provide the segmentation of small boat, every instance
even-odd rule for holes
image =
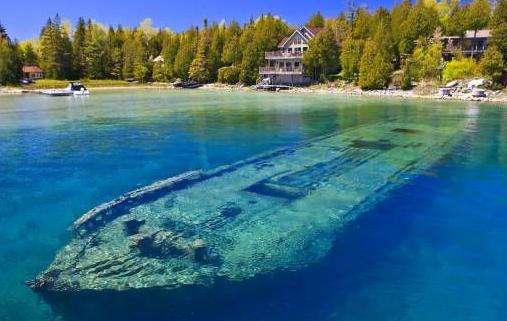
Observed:
[[[179,81],[181,82],[176,82],[172,85],[176,88],[191,89],[200,88],[202,85],[194,81],[187,81],[183,82]]]
[[[88,96],[90,93],[88,89],[85,86],[78,82],[72,82],[64,89],[55,89],[43,90],[39,92],[42,94],[52,96]]]
[[[81,83],[77,82],[71,82],[66,89],[72,92],[74,96],[86,96],[90,94],[89,90],[83,85]]]

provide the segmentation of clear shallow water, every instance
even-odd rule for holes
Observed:
[[[0,97],[0,293],[0,320],[53,320],[59,315],[22,284],[49,264],[54,254],[68,239],[67,227],[85,211],[126,191],[192,169],[209,169],[310,138],[364,124],[400,117],[411,121],[436,122],[451,118],[465,119],[469,124],[460,142],[451,153],[427,171],[396,191],[348,227],[337,241],[331,254],[316,266],[295,274],[249,285],[243,289],[236,289],[233,298],[226,299],[226,308],[216,307],[210,302],[194,309],[174,309],[171,314],[175,320],[472,320],[504,320],[507,316],[507,276],[507,146],[507,108],[493,105],[343,98],[320,96],[295,96],[234,93],[133,91],[135,92],[96,93],[88,99],[37,97]],[[72,313],[63,317],[86,320],[82,313]],[[140,305],[141,317],[149,314]],[[125,316],[110,318],[125,320]]]

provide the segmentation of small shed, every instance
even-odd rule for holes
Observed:
[[[33,80],[41,79],[44,77],[44,73],[42,69],[37,66],[23,66],[22,69],[23,74],[23,78]]]

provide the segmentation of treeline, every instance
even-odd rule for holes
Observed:
[[[10,39],[7,33],[5,28],[0,23],[0,84],[13,83],[18,82],[21,76],[22,58],[22,54],[18,44]]]
[[[313,15],[306,24],[322,30],[311,42],[303,62],[307,73],[317,79],[329,79],[331,72],[366,89],[384,88],[393,83],[408,89],[414,81],[425,79],[448,80],[463,77],[483,75],[499,82],[507,54],[507,0],[497,0],[494,8],[488,0],[475,0],[465,3],[455,0],[419,0],[414,3],[409,0],[404,0],[389,10],[382,8],[374,11],[352,6],[335,18],[325,19],[319,12]],[[48,20],[36,42],[26,42],[19,45],[11,41],[3,30],[0,55],[12,58],[0,60],[0,79],[3,83],[15,80],[19,74],[20,61],[26,65],[37,64],[45,71],[45,77],[53,79],[129,79],[167,82],[177,79],[198,81],[252,84],[259,80],[258,67],[264,64],[264,51],[277,50],[277,44],[295,29],[279,18],[268,14],[242,25],[237,23],[221,24],[204,22],[201,27],[192,27],[181,33],[152,28],[149,19],[136,28],[109,27],[81,18],[73,29],[57,17]],[[452,62],[443,63],[441,35],[463,36],[466,30],[478,30],[484,28],[492,28],[492,38],[485,56],[479,62],[458,52]]]

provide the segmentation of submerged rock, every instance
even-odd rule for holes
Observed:
[[[172,289],[215,284],[218,280],[239,281],[270,273],[302,269],[325,256],[345,224],[352,220],[416,174],[425,170],[450,151],[459,138],[465,124],[458,120],[450,118],[447,123],[427,125],[393,121],[367,125],[313,139],[295,147],[277,150],[207,172],[192,172],[168,179],[126,194],[87,213],[73,224],[73,239],[58,254],[48,269],[28,284],[35,290],[48,292],[107,291],[125,291],[135,289]]]

